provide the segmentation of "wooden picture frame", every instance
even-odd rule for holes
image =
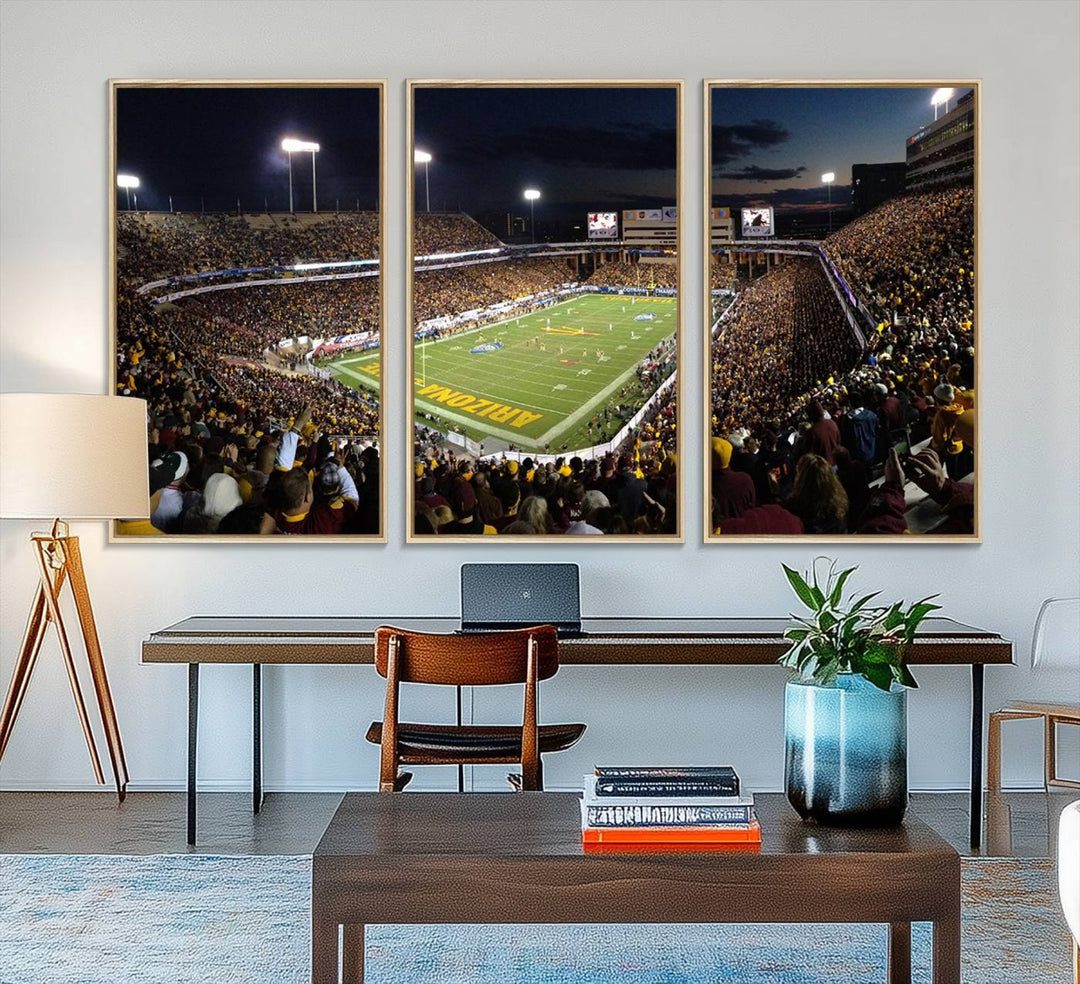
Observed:
[[[407,354],[407,377],[411,384],[410,414],[411,418],[407,429],[405,455],[407,467],[406,487],[409,491],[410,500],[407,505],[408,515],[406,528],[408,543],[437,543],[454,542],[458,543],[477,542],[517,542],[557,542],[561,543],[574,542],[623,542],[646,543],[684,543],[684,513],[682,491],[682,477],[678,470],[675,470],[671,480],[675,486],[672,495],[676,515],[669,525],[674,527],[663,532],[644,535],[636,535],[632,533],[618,534],[609,533],[603,536],[576,536],[572,534],[551,533],[539,536],[522,533],[507,533],[501,532],[496,536],[487,536],[478,541],[475,536],[468,534],[449,535],[441,532],[437,536],[429,533],[418,533],[416,527],[416,507],[418,475],[417,470],[418,466],[428,468],[423,462],[429,459],[427,455],[419,460],[416,454],[416,396],[431,385],[427,377],[421,380],[418,375],[418,361],[424,366],[427,352],[422,352],[419,360],[415,352],[416,344],[416,330],[419,324],[418,320],[420,316],[426,313],[430,316],[430,310],[422,311],[417,303],[416,288],[424,272],[441,263],[445,263],[452,258],[430,254],[418,254],[414,237],[417,227],[417,217],[419,213],[417,201],[419,197],[425,209],[430,208],[430,189],[438,179],[436,177],[439,155],[434,147],[429,149],[419,146],[416,137],[416,129],[426,127],[425,119],[418,118],[416,103],[418,93],[434,90],[455,90],[460,93],[463,89],[475,93],[482,92],[489,93],[493,90],[517,90],[534,93],[540,90],[552,90],[560,98],[571,95],[576,99],[580,93],[594,89],[631,90],[670,89],[674,97],[674,106],[671,116],[671,126],[674,130],[673,139],[674,173],[669,201],[673,201],[676,212],[670,213],[660,208],[654,210],[661,216],[656,224],[661,224],[666,215],[677,216],[681,197],[682,161],[682,118],[683,84],[680,80],[591,80],[585,79],[531,80],[409,80],[407,84],[406,163],[407,239],[408,239],[406,272],[407,320],[409,327],[409,340],[406,346]],[[678,412],[683,401],[681,386],[682,374],[678,371],[682,364],[683,341],[682,306],[678,301],[678,294],[682,282],[682,260],[683,252],[681,238],[685,228],[681,215],[675,222],[675,228],[667,238],[667,244],[664,248],[667,252],[667,260],[673,259],[675,277],[674,298],[676,311],[670,320],[674,323],[675,338],[673,348],[676,367],[668,384],[664,394],[660,394],[666,403],[652,403],[649,407],[672,405],[666,401],[673,401],[675,409],[672,413]],[[571,446],[568,438],[562,442],[567,444],[567,448],[549,448],[546,453],[539,445],[527,445],[510,440],[505,433],[502,438],[494,438],[501,443],[496,449],[492,450],[491,435],[487,436],[488,445],[484,446],[479,442],[474,442],[478,447],[469,454],[472,458],[480,457],[486,461],[498,462],[491,467],[504,470],[501,477],[505,477],[507,455],[521,459],[527,457],[544,460],[562,457],[568,462],[575,454],[575,448],[580,452],[580,448],[575,444]],[[500,394],[493,391],[475,395],[468,385],[468,377],[466,376],[459,382],[453,378],[436,380],[436,386],[432,392],[438,394],[430,398],[438,401],[444,395],[448,401],[462,401],[467,395],[472,402],[464,405],[472,408],[467,412],[477,414],[487,411],[492,404],[501,409],[495,412],[510,414],[516,412],[513,406],[508,405],[515,401],[502,395],[503,402],[499,403]],[[451,422],[450,417],[440,418],[440,422],[436,427],[443,427],[441,434],[443,441],[457,440],[448,436],[454,429],[459,428],[464,432],[457,435],[466,449],[470,449],[468,429],[472,421],[459,412],[453,415],[457,419]],[[534,245],[531,253],[526,242],[519,254],[512,253],[516,247],[503,241],[486,242],[484,245],[491,248],[491,253],[502,253],[504,259],[509,255],[520,255],[524,258],[531,257],[535,259],[540,256],[541,251],[536,249],[537,246],[544,247],[545,243],[537,241]],[[532,328],[524,325],[526,331],[519,333],[527,336],[523,339],[508,339],[508,344],[518,344],[525,346],[532,344],[536,346],[533,351],[534,356],[538,351],[546,352],[546,340],[540,337],[547,328],[546,324],[537,330],[537,335],[532,339],[527,337]],[[670,440],[673,456],[670,463],[671,469],[682,469],[683,457],[681,451],[681,429],[676,426],[674,435]],[[526,128],[530,126],[543,127],[549,121],[539,112],[531,118],[524,115],[516,119],[522,129],[522,133],[530,132]],[[583,207],[580,216],[582,226],[585,227],[586,213],[592,215],[595,208],[598,212],[609,207],[611,211],[624,208],[613,200],[606,203],[601,201],[592,205],[587,209]],[[507,205],[511,210],[518,209],[524,213],[521,219],[523,227],[526,219],[531,223],[536,213],[530,209],[526,209],[523,202],[507,199]],[[592,402],[583,403],[580,407],[575,406],[571,413],[576,412],[593,410],[600,406],[604,391],[602,390],[591,398]],[[497,343],[501,349],[501,340],[497,338],[494,342],[490,342],[485,338],[481,340],[479,336],[483,334],[483,327],[474,325],[465,329],[474,332],[478,340],[477,349],[484,345],[490,348]],[[585,361],[595,355],[596,362],[606,361],[603,349],[598,347],[595,353],[591,352],[586,345],[583,351],[587,353],[581,360]],[[480,152],[493,156],[492,168],[493,172],[499,168],[498,152],[496,148],[490,147]],[[598,445],[609,445],[617,442],[596,440],[589,446],[588,442],[591,438],[587,436],[582,443],[588,445],[587,452],[595,452]],[[509,310],[516,310],[512,307],[496,315],[489,314],[491,309],[486,309],[482,314],[497,318],[506,317],[502,324],[507,325],[510,317]],[[573,420],[568,428],[559,427],[558,439],[563,439],[568,433],[576,424]],[[582,252],[588,251],[594,247],[588,240],[579,243],[575,240]],[[579,137],[586,142],[591,134],[586,132],[587,125],[577,132]],[[628,371],[632,376],[635,367],[642,364],[642,360],[638,359],[630,365]],[[587,435],[598,434],[603,432],[599,429],[595,433],[592,429],[592,421],[588,421]],[[558,357],[558,344],[552,341],[552,356]],[[438,405],[428,401],[426,413],[436,409]],[[567,288],[566,297],[581,296],[574,293],[571,288]],[[614,335],[613,326],[609,324],[604,333]],[[528,419],[530,425],[533,419],[520,415],[515,419],[519,421]],[[415,157],[418,150],[427,155],[427,159]],[[663,441],[657,441],[657,454],[663,447]],[[520,317],[527,318],[530,307],[526,306],[525,311]],[[538,406],[533,406],[531,414],[545,408]],[[654,397],[656,390],[645,398],[646,403]],[[633,211],[632,202],[628,201],[626,211]],[[566,386],[560,386],[560,380],[555,380],[556,388],[562,389]],[[613,121],[613,124],[626,124],[625,120]],[[598,423],[597,428],[602,428],[609,422]],[[450,321],[460,312],[451,312]],[[545,131],[545,136],[554,138],[550,131]],[[599,219],[597,224],[602,225],[607,220]],[[571,359],[568,355],[564,362],[568,365]],[[637,468],[641,463],[635,459],[634,464]],[[596,160],[602,158],[602,153],[598,152]],[[496,240],[493,234],[487,231],[492,240]],[[435,318],[436,321],[446,321],[446,318]],[[429,177],[427,165],[432,165]],[[531,307],[531,311],[537,311],[541,308]],[[641,127],[646,128],[646,123],[643,119]],[[553,428],[548,432],[553,434],[557,428]],[[601,456],[598,452],[595,456],[600,461]],[[513,333],[509,329],[505,329],[509,335]],[[417,164],[423,164],[424,168],[420,169]],[[566,90],[576,90],[572,93],[567,93]],[[533,186],[527,184],[522,187],[528,188]],[[647,292],[653,294],[654,287]],[[484,421],[479,421],[480,425],[485,426]],[[434,150],[434,163],[431,155]],[[523,174],[522,180],[528,180]],[[582,457],[582,453],[578,453],[577,457]],[[579,271],[582,263],[578,263]],[[569,419],[569,415],[561,419]],[[531,204],[536,204],[535,198]],[[512,220],[512,214],[507,217]],[[620,311],[620,316],[626,316]],[[614,427],[614,421],[609,426]],[[513,239],[512,235],[506,239]],[[516,447],[509,447],[512,443]],[[551,381],[549,377],[545,382]],[[640,259],[639,255],[634,259]],[[419,262],[420,268],[416,268]],[[670,392],[670,396],[664,395]],[[531,448],[531,454],[527,448]],[[670,255],[673,250],[674,256]]]
[[[705,401],[703,521],[705,542],[981,543],[978,447],[980,92],[979,80],[704,80],[703,132],[705,138],[703,250],[705,325],[702,327]],[[859,410],[869,410],[875,394],[902,403],[905,425],[890,429],[895,408],[879,416],[873,455],[861,463],[876,482],[859,514],[842,519],[848,533],[819,531],[830,524],[797,516],[804,532],[764,532],[788,525],[788,515],[739,512],[733,503],[745,490],[728,479],[715,503],[713,497],[713,466],[719,471],[725,456],[740,455],[753,480],[754,504],[774,507],[782,500],[776,475],[787,467],[781,434],[771,449],[776,430],[762,424],[779,420],[786,432],[794,421],[797,430],[816,398],[828,415],[830,400],[842,424],[844,446],[861,440],[849,460],[864,453],[869,441],[848,436],[858,427],[874,428]],[[865,343],[844,349],[848,354],[831,372],[816,367],[801,381],[798,372],[774,363],[769,381],[786,388],[780,395],[757,397],[753,374],[739,353],[753,339],[755,359],[773,343],[761,325],[783,325],[794,339],[796,318],[784,319],[766,292],[798,296],[809,307],[812,294],[828,297],[821,286],[826,281],[837,298],[833,330],[844,321]],[[942,188],[962,189],[942,207],[942,247],[935,246],[934,257],[970,244],[971,263],[955,265],[956,251],[937,267],[896,278],[896,254],[873,265],[863,241],[889,228],[892,243],[906,242],[899,233],[912,230],[932,212],[931,195]],[[909,476],[927,483],[926,467],[906,462],[916,454],[924,461],[927,399],[908,399],[913,374],[923,390],[932,373],[958,384],[939,391],[954,402],[944,404],[938,436],[949,480],[975,478],[940,489],[941,504]],[[749,294],[746,287],[731,292],[734,299],[754,306],[714,308],[714,273],[733,266],[737,285],[740,267],[765,253],[768,274],[792,281],[760,284]],[[852,221],[831,231],[812,228],[814,208],[835,222],[842,192],[830,183],[845,177],[845,167],[858,166],[859,194],[851,210],[863,209]],[[750,243],[737,220],[736,209],[768,209],[776,236]],[[931,269],[937,281],[909,305],[904,293],[915,290],[917,274]],[[843,478],[855,493],[846,501],[852,515],[864,489],[843,464]],[[757,451],[735,449],[726,437],[741,438],[744,427],[760,443]],[[807,466],[799,507],[808,512],[814,462]],[[877,156],[884,127],[896,130],[881,153],[904,159],[888,165]],[[800,242],[808,248],[787,271],[780,252],[796,253]],[[925,370],[902,361],[934,352]],[[896,213],[869,214],[892,201]],[[821,277],[799,266],[818,262]],[[901,464],[901,480],[885,486]],[[967,461],[951,454],[959,443]],[[792,147],[790,126],[801,126]],[[803,226],[798,232],[797,209],[803,208]],[[756,418],[752,431],[740,417]],[[939,356],[934,347],[940,341],[947,351]],[[814,141],[806,131],[818,127]]]
[[[223,456],[225,472],[238,486],[219,479],[211,504],[189,522],[186,500],[182,521],[163,536],[146,523],[111,522],[109,542],[136,543],[383,543],[387,541],[385,432],[387,291],[382,274],[386,245],[386,82],[378,79],[244,79],[166,80],[109,80],[109,245],[110,392],[152,397],[150,429],[167,419],[172,430]],[[275,440],[280,447],[304,403],[314,403],[312,427],[297,438],[301,448],[326,434],[337,469],[307,470],[309,514],[298,508],[261,527],[299,522],[307,532],[281,536],[183,530],[215,528],[216,512],[236,501],[236,490],[251,508],[228,522],[251,527],[272,507],[259,493],[277,480],[254,475],[259,449]],[[372,351],[378,382],[346,388],[336,381],[341,370],[317,367],[310,356]],[[136,186],[118,187],[127,147],[145,147],[144,202],[151,210],[139,212]],[[150,351],[151,316],[167,310],[171,318],[203,320],[186,339],[155,321],[155,351]],[[165,383],[177,394],[184,377],[175,360],[198,359],[178,405],[195,408],[179,415]],[[153,361],[165,331],[176,343],[167,370]],[[148,264],[129,276],[122,269],[145,248]],[[235,175],[236,200],[222,200],[221,189]],[[196,174],[214,188],[197,199]],[[199,162],[199,155],[222,149],[221,158]],[[272,335],[286,333],[291,345],[278,345]],[[218,465],[210,461],[198,472],[199,479]],[[182,186],[175,199],[166,182]],[[226,336],[236,352],[217,345]],[[214,308],[232,300],[236,311]],[[181,433],[196,424],[198,437]],[[119,344],[122,329],[129,351]],[[191,314],[193,302],[206,308]]]

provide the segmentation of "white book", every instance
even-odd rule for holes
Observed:
[[[584,804],[592,806],[611,806],[630,807],[639,806],[660,807],[667,806],[684,807],[691,805],[700,807],[713,806],[752,806],[754,801],[752,793],[744,792],[737,796],[696,796],[691,799],[684,797],[664,797],[648,796],[644,797],[599,795],[595,793],[596,776],[591,774],[584,777]]]

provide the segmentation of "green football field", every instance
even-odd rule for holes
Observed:
[[[653,348],[676,332],[677,299],[592,294],[579,296],[544,309],[437,341],[416,343],[414,350],[415,402],[419,421],[442,430],[463,430],[472,440],[505,442],[531,450],[585,447],[612,438],[625,421],[612,417],[602,432],[596,423],[590,435],[588,423],[610,403],[632,404],[635,410],[644,400],[633,371]],[[328,366],[338,379],[350,385],[378,387],[379,356],[377,352],[343,357]],[[653,320],[634,320],[652,314]]]

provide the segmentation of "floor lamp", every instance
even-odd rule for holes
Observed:
[[[80,553],[78,537],[70,535],[66,519],[91,520],[148,516],[147,407],[142,399],[94,395],[36,394],[0,394],[0,519],[51,519],[51,529],[30,536],[38,582],[7,695],[0,713],[0,755],[2,759],[29,686],[33,671],[50,625],[54,627],[98,784],[105,781],[61,606],[63,587],[70,585],[120,801],[125,797],[128,773]],[[62,473],[40,465],[46,461],[63,462]]]

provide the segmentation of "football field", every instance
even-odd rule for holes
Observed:
[[[455,429],[478,441],[495,439],[529,450],[580,448],[607,441],[621,428],[625,417],[612,414],[607,421],[592,419],[610,405],[623,404],[628,418],[644,401],[634,370],[663,340],[673,337],[677,326],[677,299],[632,297],[588,293],[529,314],[431,342],[419,341],[414,346],[414,394],[418,421],[442,430]],[[351,385],[378,386],[378,352],[344,357],[328,366],[338,379]]]

